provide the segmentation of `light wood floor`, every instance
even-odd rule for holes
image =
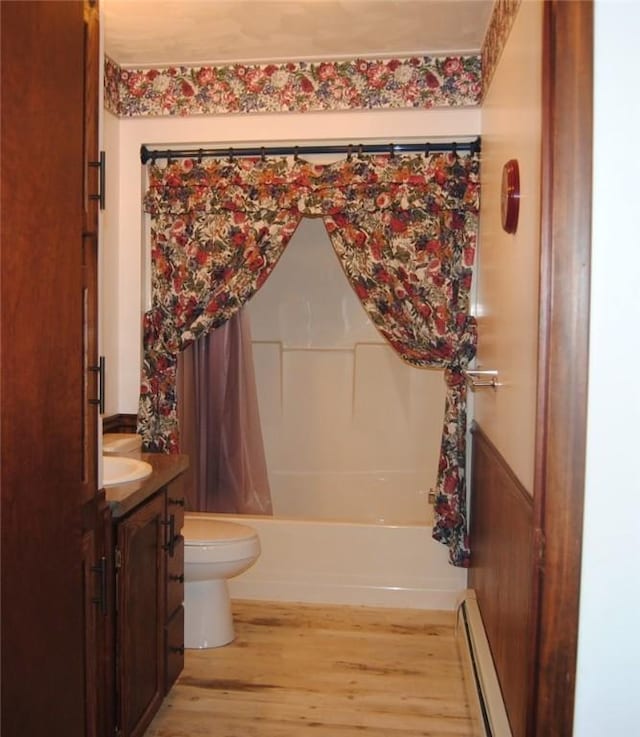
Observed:
[[[374,737],[475,737],[465,692],[463,674],[454,636],[455,614],[448,612],[243,602],[234,602],[236,640],[224,648],[186,651],[185,669],[144,737],[350,737],[365,733]]]

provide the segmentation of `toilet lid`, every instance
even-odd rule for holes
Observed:
[[[184,522],[183,533],[186,545],[193,543],[205,543],[214,544],[217,542],[227,542],[251,538],[257,535],[256,531],[252,528],[248,526],[230,522],[224,522],[216,520],[192,518],[187,517]]]

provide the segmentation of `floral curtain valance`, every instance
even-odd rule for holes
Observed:
[[[444,368],[448,390],[437,492],[435,537],[450,546],[452,562],[465,566],[467,559],[464,464],[465,448],[465,384],[461,372],[475,353],[475,321],[469,314],[469,290],[477,236],[478,198],[478,160],[476,155],[439,154],[404,156],[360,156],[325,165],[284,158],[181,160],[162,167],[153,164],[144,208],[152,217],[152,309],[145,315],[143,372],[139,424],[146,447],[170,452],[177,450],[175,374],[176,354],[195,339],[225,322],[252,296],[270,274],[303,216],[321,216],[349,281],[374,324],[404,360],[416,366]]]
[[[297,159],[278,158],[214,159],[201,164],[191,158],[175,162],[168,167],[151,166],[149,187],[145,199],[145,210],[153,215],[181,214],[187,212],[214,212],[221,209],[250,212],[278,209],[295,209],[307,215],[325,215],[344,211],[365,209],[372,211],[400,206],[404,210],[413,205],[437,214],[445,210],[478,209],[478,195],[475,156],[456,156],[452,154],[435,154],[426,156],[356,156],[330,164],[320,165]]]

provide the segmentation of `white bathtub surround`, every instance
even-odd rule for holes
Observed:
[[[433,510],[428,501],[429,490],[424,472],[413,470],[402,471],[382,469],[378,471],[274,471],[269,474],[270,484],[277,492],[274,502],[276,515],[287,518],[350,522],[355,520],[365,524],[408,525],[432,524]]]
[[[275,519],[253,518],[246,522],[259,530],[263,553],[252,569],[229,583],[232,598],[453,610],[460,592],[466,588],[466,571],[449,565],[447,549],[431,538],[432,511],[426,495],[436,480],[446,389],[442,370],[412,368],[401,360],[373,326],[344,275],[321,220],[303,219],[272,275],[249,304],[260,411]]]
[[[466,570],[449,565],[447,548],[431,539],[431,528],[425,525],[390,525],[263,518],[259,517],[218,515],[219,519],[248,524],[257,531],[261,542],[261,555],[251,569],[228,582],[231,598],[243,599],[445,610],[453,610],[466,586]]]
[[[431,523],[431,515],[426,496],[437,475],[446,389],[442,370],[416,368],[403,362],[372,324],[344,274],[321,220],[303,219],[272,275],[247,306],[251,318],[256,379],[274,513],[276,517],[396,522],[420,524]]]

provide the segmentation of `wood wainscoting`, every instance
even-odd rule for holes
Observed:
[[[530,667],[532,636],[531,607],[532,603],[533,527],[533,498],[524,488],[499,452],[475,422],[472,428],[472,451],[470,533],[472,552],[469,585],[475,592],[493,658],[512,732],[513,737],[526,737],[531,690]]]

